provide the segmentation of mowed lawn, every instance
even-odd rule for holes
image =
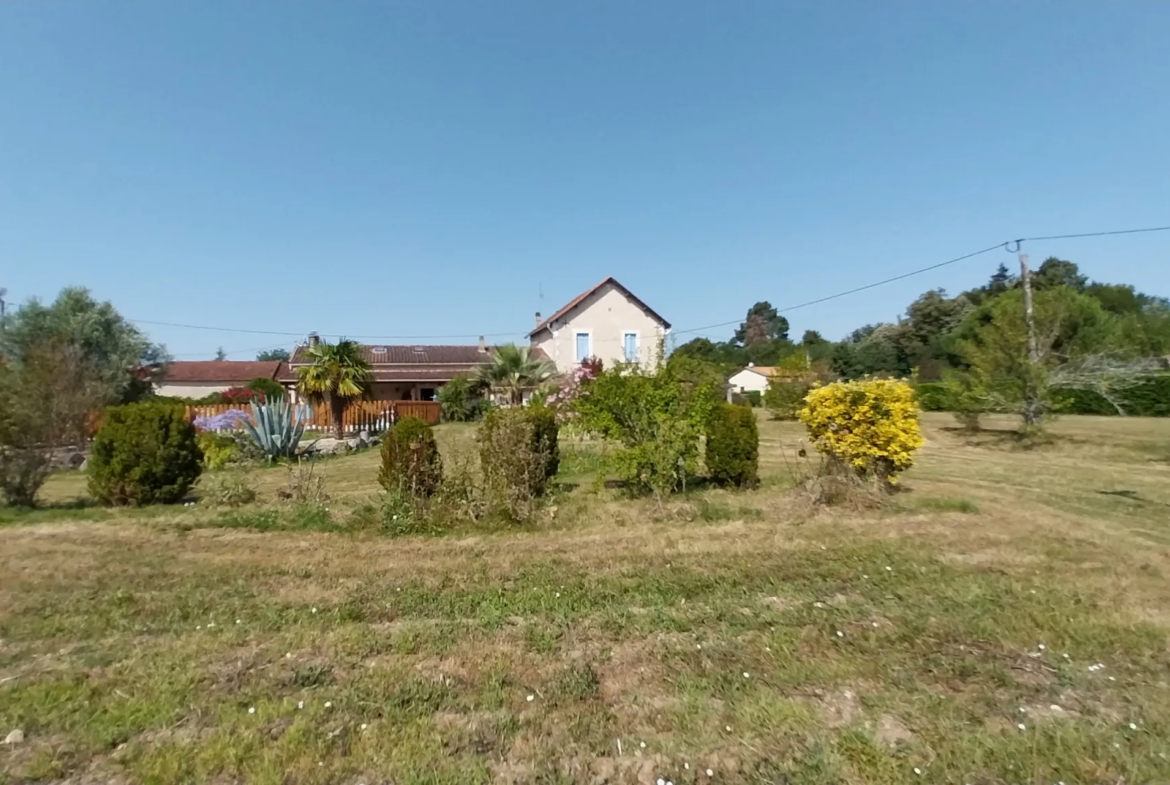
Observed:
[[[85,506],[83,477],[53,477],[47,495],[59,506],[23,515],[0,509],[0,736],[19,727],[25,741],[0,748],[0,782],[289,783],[637,782],[712,783],[1170,783],[1170,421],[1068,417],[1054,425],[1055,443],[1024,451],[1005,428],[965,435],[945,415],[926,416],[927,448],[885,509],[814,508],[792,478],[806,469],[800,426],[761,419],[763,488],[742,494],[700,488],[661,504],[594,490],[591,447],[567,444],[556,510],[525,530],[462,531],[439,537],[393,539],[343,529],[357,507],[377,496],[375,452],[323,462],[335,532],[224,528],[223,512],[197,506],[112,512]],[[440,440],[448,462],[473,453],[470,428],[441,426]],[[256,473],[263,505],[286,479],[280,468]]]

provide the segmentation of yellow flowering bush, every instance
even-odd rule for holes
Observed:
[[[896,474],[912,466],[914,454],[924,443],[919,430],[917,401],[911,384],[900,380],[870,379],[835,383],[813,389],[806,397],[805,405],[798,413],[798,418],[805,424],[816,447],[822,454],[854,469],[858,474],[892,484],[896,483]]]

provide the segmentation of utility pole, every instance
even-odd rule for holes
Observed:
[[[1020,280],[1023,291],[1028,359],[1030,366],[1027,383],[1025,388],[1024,417],[1026,425],[1035,425],[1040,422],[1042,415],[1042,404],[1040,400],[1036,376],[1039,371],[1040,358],[1036,335],[1032,288],[1027,254],[1020,253],[1019,257],[1020,269]]]

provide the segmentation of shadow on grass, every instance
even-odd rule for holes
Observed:
[[[1154,506],[1161,506],[1170,507],[1170,504],[1142,497],[1137,491],[1129,490],[1114,490],[1112,491],[1100,490],[1096,492],[1100,495],[1119,497],[1139,504]]]

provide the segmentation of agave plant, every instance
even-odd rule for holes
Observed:
[[[251,404],[254,423],[246,421],[242,424],[257,446],[269,460],[295,457],[301,437],[305,428],[304,423],[298,421],[294,414],[292,405],[287,400],[279,399],[271,403],[261,405]]]

